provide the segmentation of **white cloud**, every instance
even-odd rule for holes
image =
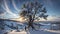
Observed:
[[[47,19],[49,20],[47,21],[60,21],[60,17],[59,19],[57,15],[57,17],[53,16],[49,16]]]
[[[43,19],[44,18],[39,18],[40,20],[38,21],[60,21],[60,19],[57,15],[56,17],[54,16],[49,16],[48,15],[47,20]]]
[[[20,11],[17,7],[14,1],[15,0],[12,0],[12,3],[14,7],[17,11]]]
[[[7,12],[12,15],[16,17],[17,15],[13,13],[12,13],[7,4],[6,0],[4,0],[4,2],[6,9],[5,8],[6,12]]]

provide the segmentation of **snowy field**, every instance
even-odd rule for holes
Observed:
[[[11,32],[7,34],[60,34],[60,33],[53,32],[47,31],[30,31],[32,30],[29,31],[25,32],[27,31],[17,32]]]
[[[49,30],[45,29],[45,30],[33,31],[35,30],[31,31],[33,30],[26,31],[16,32],[16,30],[14,30],[11,32],[8,31],[8,34],[60,34],[60,31]],[[2,33],[7,31],[0,31],[0,34],[4,34]]]
[[[52,30],[50,30],[50,26],[44,24],[42,24],[46,26],[41,26],[39,31],[34,31],[36,30],[31,31],[33,30],[25,31],[24,30],[20,32],[15,32],[17,31],[13,29],[13,31],[9,31],[11,30],[12,30],[12,29],[6,26],[5,25],[5,30],[3,31],[0,30],[0,34],[3,34],[4,32],[8,32],[8,34],[60,34],[60,31]],[[24,28],[24,26],[26,26],[21,23],[9,21],[5,21],[5,23],[11,26],[11,24],[12,22],[14,27],[18,25],[16,24],[20,24],[19,28]],[[22,27],[22,25],[23,25],[23,26]]]

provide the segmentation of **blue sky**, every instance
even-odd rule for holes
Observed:
[[[2,0],[1,5],[0,12],[0,18],[18,18],[19,16],[20,11],[23,3],[29,1],[36,1],[34,0]],[[37,0],[42,3],[44,7],[45,5],[47,12],[47,14],[50,16],[59,17],[60,19],[60,0]],[[0,1],[1,1],[1,0],[0,0]]]

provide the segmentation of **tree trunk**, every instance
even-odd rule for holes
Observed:
[[[29,15],[28,27],[29,28],[30,26],[33,30],[34,29],[32,17],[33,16]]]

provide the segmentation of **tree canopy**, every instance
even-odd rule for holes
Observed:
[[[33,2],[27,2],[23,4],[21,14],[20,12],[20,16],[22,16],[26,18],[27,17],[28,19],[30,14],[32,17],[32,19],[36,20],[34,19],[37,18],[38,17],[46,19],[47,20],[48,15],[44,15],[47,13],[45,6],[44,8],[43,5],[37,1]],[[36,16],[37,16],[37,17],[36,17]]]

